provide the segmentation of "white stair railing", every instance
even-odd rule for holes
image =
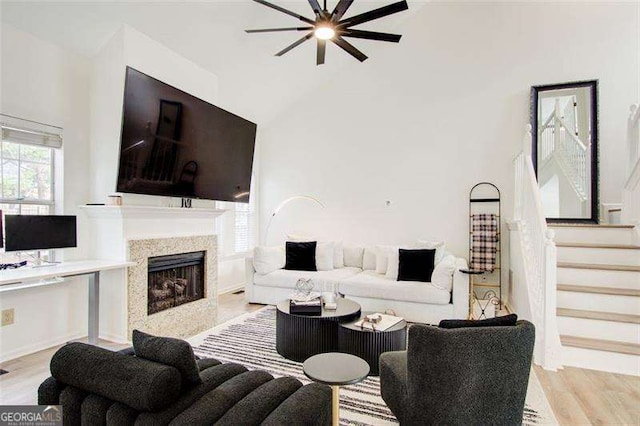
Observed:
[[[557,257],[553,231],[547,228],[546,219],[543,212],[540,192],[533,167],[530,150],[531,144],[531,126],[528,124],[524,144],[524,150],[514,159],[515,181],[514,219],[520,234],[521,248],[512,247],[511,256],[523,256],[519,261],[524,266],[523,282],[515,285],[526,284],[531,317],[536,329],[536,344],[534,354],[534,362],[546,369],[555,370],[562,367],[561,358],[561,346],[556,317],[557,280],[556,275]]]
[[[640,226],[640,106],[637,104],[631,106],[628,122],[628,152],[629,156],[628,177],[623,189],[622,212],[621,218],[623,223]]]
[[[556,159],[557,163],[581,201],[589,200],[590,185],[589,162],[589,148],[574,133],[576,128],[575,123],[569,123],[562,117],[563,113],[557,99],[554,111],[540,129],[541,141],[541,161],[540,168],[544,166],[552,157]]]

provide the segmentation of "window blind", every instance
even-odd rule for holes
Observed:
[[[4,114],[0,114],[0,127],[2,131],[2,140],[9,142],[53,148],[61,148],[63,143],[62,128],[33,121],[19,118]]]
[[[237,253],[247,252],[251,247],[252,242],[251,239],[251,211],[249,203],[236,203],[235,208],[235,232],[234,251]]]

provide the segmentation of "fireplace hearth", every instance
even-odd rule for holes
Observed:
[[[204,298],[205,294],[205,273],[204,269],[205,259],[205,251],[194,252],[152,257],[148,258],[148,304],[147,311],[149,315]]]

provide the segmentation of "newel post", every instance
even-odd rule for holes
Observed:
[[[630,107],[630,113],[628,121],[628,147],[629,153],[628,176],[630,176],[637,161],[639,156],[640,132],[640,122],[638,113],[639,105],[633,103]]]
[[[543,360],[542,364],[543,368],[554,371],[562,367],[561,358],[561,346],[557,321],[557,248],[554,240],[555,236],[555,232],[551,229],[546,229],[544,237],[544,301],[543,324],[543,330],[539,330],[543,337]]]

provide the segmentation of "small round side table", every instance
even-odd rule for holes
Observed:
[[[340,386],[358,383],[366,378],[369,373],[369,366],[367,362],[353,355],[331,352],[316,355],[309,358],[303,363],[303,370],[306,376],[313,381],[331,386],[332,390],[332,426],[339,426],[339,392]]]

